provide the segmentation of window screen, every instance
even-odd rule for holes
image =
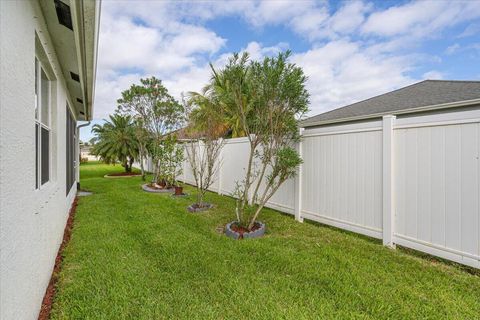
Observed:
[[[76,136],[75,138],[76,130],[76,124],[75,120],[72,115],[67,104],[66,119],[66,194],[68,195],[72,187],[75,182],[75,154]]]
[[[49,163],[49,147],[50,149],[49,142],[49,130],[43,127],[41,129],[41,183],[42,185],[47,182],[49,181],[50,172],[49,171],[50,168]]]
[[[39,129],[39,124],[37,123],[35,123],[35,188],[38,189],[39,185],[39,174],[38,170],[39,164],[39,135],[38,137]]]
[[[35,184],[36,189],[50,180],[50,105],[51,101],[50,94],[50,82],[44,70],[40,61],[35,57],[35,179],[36,177]]]
[[[50,99],[49,94],[50,88],[50,84],[48,79],[43,69],[41,69],[41,119],[41,123],[45,125],[45,126],[49,126],[49,114],[50,104],[49,106]]]

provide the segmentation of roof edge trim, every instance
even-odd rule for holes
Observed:
[[[321,121],[317,121],[309,123],[300,123],[300,127],[305,128],[324,125],[336,123],[348,122],[353,121],[364,120],[381,117],[387,115],[398,115],[428,111],[439,110],[467,106],[478,104],[480,104],[480,99],[465,100],[446,103],[425,106],[409,109],[405,109],[396,111],[381,113],[370,114],[366,115],[343,118]]]

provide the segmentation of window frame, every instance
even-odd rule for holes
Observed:
[[[45,67],[37,55],[35,55],[35,115],[34,113],[35,121],[36,138],[35,145],[36,168],[35,181],[35,189],[39,190],[45,187],[50,183],[52,176],[52,161],[51,157],[52,143],[51,113],[52,107],[52,81],[49,77]],[[48,132],[48,176],[46,181],[42,184],[42,150],[43,152],[42,143],[42,128]],[[46,108],[49,108],[46,113],[48,119],[43,119],[43,108],[45,108],[42,104],[42,74],[44,74],[46,79],[47,89],[45,90],[47,93]]]
[[[66,196],[68,196],[77,179],[76,175],[78,163],[78,157],[77,148],[78,140],[77,133],[76,120],[68,102],[67,101],[66,108],[66,171]]]

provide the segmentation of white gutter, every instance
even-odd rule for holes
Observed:
[[[98,38],[99,34],[101,1],[99,0],[94,2],[91,0],[77,0],[75,1],[71,1],[71,11],[74,36],[76,47],[79,70],[79,74],[82,93],[83,104],[85,113],[85,120],[91,120],[93,111],[93,102],[95,90],[96,70],[98,50]],[[90,48],[94,51],[93,54],[92,61],[87,61],[87,53],[86,51],[88,47],[86,43],[86,35],[90,36],[87,29],[87,35],[85,32],[85,10],[87,10],[87,15],[90,11],[84,6],[88,5],[89,9],[92,9],[91,5],[94,5],[94,21],[93,48]],[[88,77],[88,71],[91,66],[91,78]]]
[[[89,102],[88,95],[86,91],[88,85],[86,77],[86,63],[85,40],[84,28],[83,7],[83,0],[77,1],[71,1],[71,13],[73,28],[76,49],[77,55],[77,61],[81,87],[83,103],[85,114],[85,118],[88,119],[88,108],[86,108]]]
[[[300,123],[300,127],[304,128],[324,125],[343,122],[347,122],[377,118],[381,117],[385,115],[401,115],[405,114],[421,112],[439,110],[473,105],[480,104],[480,98],[468,100],[432,105],[425,106],[414,108],[395,111],[391,111],[366,115],[335,119],[330,120],[318,121],[313,122],[305,124]]]

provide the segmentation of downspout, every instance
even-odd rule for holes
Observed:
[[[79,149],[80,135],[80,129],[83,127],[85,127],[91,124],[91,121],[88,121],[88,122],[77,126],[78,148],[79,151],[77,157],[78,155],[78,159],[75,160],[79,162],[77,168],[77,191],[80,190],[80,176],[79,172],[80,168],[80,163],[79,159],[81,156],[80,147]]]
[[[82,124],[78,126],[77,125],[77,129],[79,129],[83,127],[85,127],[91,124],[91,121],[87,121],[89,122]]]

